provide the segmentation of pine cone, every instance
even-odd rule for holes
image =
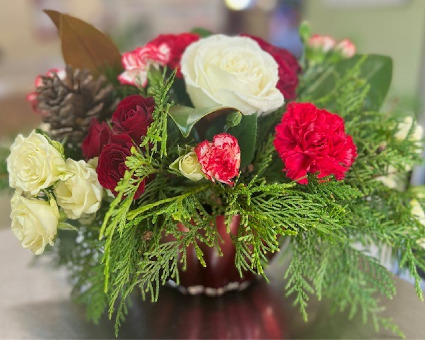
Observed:
[[[113,85],[106,83],[106,78],[102,75],[96,78],[87,70],[73,70],[70,66],[66,66],[66,76],[63,80],[56,73],[52,76],[42,76],[43,85],[37,88],[37,105],[39,110],[46,114],[42,116],[42,121],[49,124],[49,133],[52,139],[63,141],[66,139],[66,147],[73,149],[80,149],[83,140],[87,134],[92,118],[96,118],[101,122],[112,115],[117,103],[113,98]]]

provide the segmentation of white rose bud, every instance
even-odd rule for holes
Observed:
[[[78,161],[67,159],[66,164],[67,170],[70,177],[65,180],[60,180],[54,190],[58,205],[63,208],[67,217],[71,219],[76,219],[80,218],[82,214],[91,214],[96,212],[100,207],[103,195],[103,188],[100,184],[94,167],[90,164],[82,160]]]
[[[284,101],[283,95],[276,87],[278,80],[278,65],[272,56],[263,50],[253,39],[246,37],[231,37],[223,35],[213,35],[190,44],[182,56],[181,63],[181,69],[186,85],[187,91],[195,107],[200,108],[213,107],[218,105],[234,107],[241,111],[244,115],[269,113],[283,105]]]
[[[201,165],[198,160],[197,154],[194,152],[190,152],[179,159],[179,169],[182,174],[183,175],[187,178],[191,180],[196,181],[200,180],[205,177],[201,169]]]
[[[27,199],[16,192],[11,201],[11,212],[10,216],[12,221],[11,228],[16,237],[20,240],[22,247],[27,248],[37,255],[43,254],[46,244],[53,245],[53,240],[57,233],[59,213],[56,203],[53,199],[49,202],[38,199]]]
[[[50,186],[58,180],[66,178],[66,172],[65,161],[60,152],[49,143],[45,136],[32,131],[30,135],[26,138],[21,135],[18,135],[11,147],[11,152],[7,160],[7,168],[9,175],[9,181],[10,187],[17,189],[18,193],[25,192],[29,193],[34,196],[38,194],[40,190],[44,189]]]
[[[201,169],[201,165],[198,160],[196,152],[191,151],[185,155],[181,156],[173,162],[170,166],[171,169],[177,170],[184,176],[192,181],[196,181],[200,180],[205,177]]]

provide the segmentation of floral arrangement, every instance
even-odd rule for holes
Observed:
[[[38,255],[48,252],[69,269],[74,285],[73,294],[78,301],[87,305],[88,318],[96,322],[107,308],[111,317],[115,315],[117,330],[126,313],[126,303],[136,287],[157,301],[160,286],[172,279],[178,286],[194,261],[202,268],[214,267],[207,250],[214,249],[218,256],[227,256],[228,243],[232,245],[231,267],[241,279],[249,273],[267,277],[264,269],[275,253],[289,261],[284,274],[287,294],[293,294],[303,316],[307,318],[306,307],[310,296],[331,299],[337,309],[362,312],[365,320],[371,318],[376,327],[396,328],[389,320],[379,315],[380,305],[376,292],[391,298],[395,293],[392,275],[378,260],[381,248],[388,244],[416,281],[417,294],[422,299],[418,269],[425,270],[423,195],[408,184],[409,173],[414,165],[421,162],[421,128],[414,119],[381,109],[391,81],[392,60],[385,56],[356,54],[355,47],[347,38],[337,44],[332,37],[312,35],[305,23],[299,28],[305,51],[299,61],[286,50],[249,35],[229,36],[198,29],[189,33],[161,35],[146,44],[122,55],[109,38],[90,25],[68,15],[53,11],[46,11],[60,32],[65,68],[51,70],[36,79],[36,89],[28,97],[35,111],[42,116],[43,125],[26,136],[19,135],[11,146],[7,162],[10,187],[16,191],[11,202],[12,230],[23,246]],[[378,257],[369,253],[371,246],[378,246]]]

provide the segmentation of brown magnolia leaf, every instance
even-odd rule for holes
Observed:
[[[109,37],[91,25],[75,17],[52,10],[43,11],[48,15],[59,31],[59,35],[61,40],[62,52],[65,63],[75,68],[82,69],[86,68],[95,73],[111,67],[121,70],[121,56],[119,50]]]
[[[44,10],[44,11],[50,18],[55,25],[59,33],[60,29],[60,19],[61,13],[53,10]]]

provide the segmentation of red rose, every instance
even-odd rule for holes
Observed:
[[[152,97],[145,98],[139,95],[132,95],[123,99],[118,105],[112,116],[113,131],[118,134],[124,133],[130,136],[136,144],[140,144],[141,140],[141,137],[146,135],[148,127],[152,122],[152,113],[155,108],[155,103]]]
[[[337,180],[343,179],[347,170],[349,169],[357,156],[356,148],[351,136],[345,134],[344,122],[342,118],[325,110],[319,109],[312,104],[308,103],[299,103],[293,102],[288,105],[287,110],[284,114],[280,123],[275,128],[276,134],[274,142],[275,148],[285,164],[286,175],[292,180],[296,180],[307,175],[307,173],[318,173],[319,178],[333,174]],[[308,179],[305,178],[297,181],[303,185],[308,183]]]
[[[134,144],[130,137],[124,133],[120,135],[112,135],[110,141],[103,149],[99,157],[97,171],[99,183],[105,188],[111,190],[115,196],[118,194],[115,189],[118,183],[123,177],[127,167],[125,163],[127,156],[131,155],[131,148]],[[139,198],[144,191],[145,185],[145,180],[143,180],[140,185],[135,195],[134,199]]]
[[[103,148],[109,141],[112,133],[107,123],[105,122],[99,123],[97,119],[93,118],[90,126],[88,134],[85,138],[82,143],[82,151],[84,156],[87,160],[99,156],[101,153]]]
[[[183,33],[181,34],[164,34],[160,35],[148,43],[149,44],[157,45],[166,44],[170,49],[170,56],[167,65],[171,70],[177,69],[177,74],[175,75],[179,78],[183,78],[180,69],[180,63],[181,57],[186,48],[195,41],[199,40],[199,35],[192,33]]]
[[[286,100],[290,100],[296,98],[296,89],[298,85],[298,73],[302,70],[296,58],[286,49],[277,47],[268,43],[261,38],[249,35],[242,35],[248,37],[256,41],[264,51],[268,52],[274,58],[278,65],[279,80],[276,86],[281,92]]]
[[[240,148],[237,139],[231,135],[226,133],[214,135],[212,143],[208,141],[204,141],[198,145],[195,149],[198,159],[198,160],[202,167],[202,171],[208,179],[215,182],[215,180],[230,185],[234,184],[229,180],[238,175],[239,171],[241,157]]]

